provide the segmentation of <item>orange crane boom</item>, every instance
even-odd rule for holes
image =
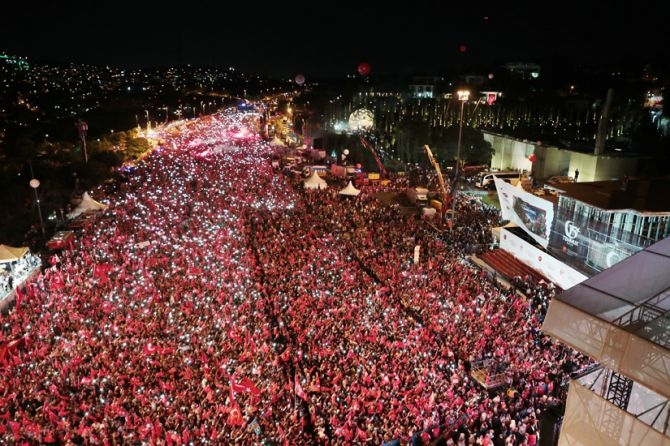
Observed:
[[[441,168],[434,158],[431,150],[428,145],[424,145],[424,149],[426,153],[431,164],[436,172],[440,189],[440,195],[442,199],[442,206],[441,211],[445,212],[450,202],[450,198],[447,192],[443,177],[441,172]]]

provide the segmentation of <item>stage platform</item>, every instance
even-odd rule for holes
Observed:
[[[507,374],[503,373],[495,373],[493,370],[493,363],[489,361],[484,361],[474,364],[469,376],[487,390],[491,390],[499,388],[508,384]]]

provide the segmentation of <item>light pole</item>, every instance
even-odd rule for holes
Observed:
[[[455,209],[457,186],[460,165],[461,161],[460,156],[463,124],[464,108],[465,103],[468,99],[470,94],[469,90],[459,90],[457,93],[459,101],[461,101],[459,124],[459,130],[457,144],[457,159],[453,183],[452,186],[452,198],[451,202],[452,206],[452,215],[451,217],[452,229],[454,229],[456,224],[456,213]]]
[[[77,123],[78,133],[82,146],[84,154],[84,159],[86,164],[88,162],[88,158],[86,141],[88,128],[88,124],[80,118]]]
[[[39,196],[37,190],[40,186],[40,182],[37,178],[32,178],[29,183],[30,187],[34,189],[35,198],[38,210],[40,225],[41,230],[43,239],[45,238],[45,231],[42,214]]]

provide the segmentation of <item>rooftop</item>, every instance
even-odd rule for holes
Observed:
[[[564,191],[565,195],[593,206],[606,210],[631,209],[641,212],[670,212],[670,178],[664,177],[660,178],[625,178],[620,180],[573,183],[564,183],[554,186]]]

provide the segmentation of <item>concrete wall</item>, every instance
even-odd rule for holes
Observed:
[[[572,172],[569,172],[570,159],[572,152],[560,149],[554,146],[547,146],[541,145],[536,147],[537,160],[533,164],[533,177],[539,179],[545,179],[557,175],[567,175],[572,176]]]
[[[490,143],[495,152],[491,161],[491,168],[503,170],[513,169],[530,171],[534,179],[543,180],[555,175],[565,175],[574,177],[576,168],[579,172],[578,182],[599,181],[617,179],[622,178],[625,174],[631,176],[636,175],[638,167],[638,159],[629,157],[615,157],[607,155],[596,156],[592,153],[582,153],[560,148],[555,146],[546,146],[539,142],[531,142],[483,131],[484,140]],[[535,162],[531,163],[528,158],[534,152],[537,158]]]
[[[627,175],[629,176],[633,176],[637,174],[638,164],[638,158],[620,158],[604,156],[599,156],[597,162],[597,167],[594,176],[597,180],[605,180],[620,179]]]
[[[534,152],[535,146],[534,144],[526,141],[518,140],[501,135],[485,132],[483,132],[484,140],[491,144],[495,152],[492,158],[491,165],[491,169],[504,170],[526,170],[530,171],[532,167],[532,163],[528,160],[528,156]]]

